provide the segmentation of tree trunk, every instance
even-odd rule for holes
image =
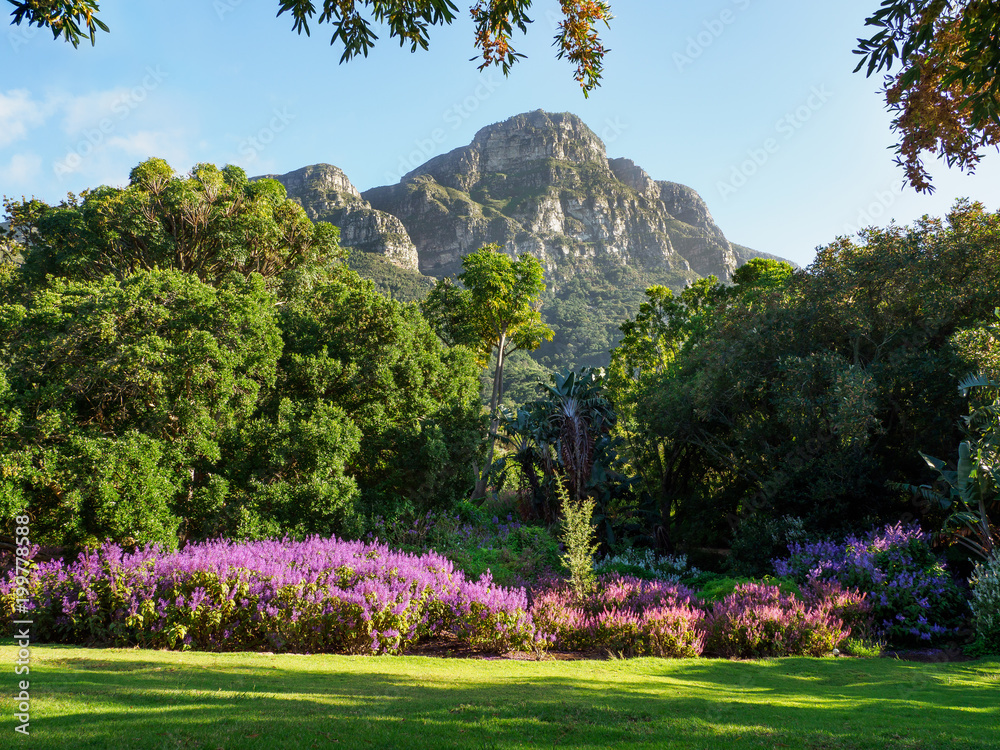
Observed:
[[[473,499],[485,498],[486,494],[487,479],[492,466],[495,441],[495,435],[499,425],[497,411],[502,390],[503,370],[505,362],[506,332],[502,332],[500,336],[497,351],[497,363],[495,371],[493,388],[490,407],[491,419],[486,460],[473,494]]]

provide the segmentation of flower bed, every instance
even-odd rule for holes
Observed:
[[[790,545],[790,558],[774,562],[779,575],[792,577],[802,585],[831,582],[866,593],[877,636],[901,645],[926,642],[956,633],[967,607],[957,586],[930,548],[927,535],[916,525],[895,524],[872,532],[863,537],[849,536],[842,543],[824,542]]]
[[[558,649],[576,651],[606,650],[636,656],[646,655],[676,657],[692,657],[700,655],[703,647],[704,635],[701,625],[704,615],[689,589],[672,582],[643,580],[638,578],[618,575],[599,576],[594,591],[583,601],[578,600],[567,583],[553,580],[537,594],[530,610],[536,627]]]
[[[783,593],[777,586],[756,583],[738,585],[734,592],[712,605],[705,621],[707,651],[715,655],[727,657],[764,657],[798,655],[822,656],[839,646],[851,634],[851,629],[839,615],[845,609],[863,610],[863,596],[832,589],[816,591],[809,601],[803,601],[790,594]]]
[[[108,643],[149,647],[354,653],[398,653],[423,638],[448,633],[471,646],[495,651],[533,647],[534,632],[524,591],[495,586],[488,575],[470,582],[439,554],[409,555],[376,544],[312,538],[302,542],[268,541],[249,543],[209,542],[168,553],[153,547],[131,553],[109,543],[71,563],[43,563],[33,570],[28,588],[38,640],[77,643]],[[0,585],[2,608],[8,615],[14,606],[12,578]]]
[[[32,571],[29,582],[30,615],[39,641],[213,650],[255,650],[368,654],[400,653],[421,641],[445,635],[473,648],[498,652],[552,647],[573,651],[605,651],[634,656],[695,657],[704,652],[719,656],[749,657],[828,653],[869,617],[865,596],[813,575],[799,597],[766,582],[741,584],[719,601],[703,601],[681,583],[612,574],[599,575],[594,590],[580,600],[566,582],[554,579],[535,587],[530,611],[526,590],[495,586],[488,573],[475,582],[453,568],[451,561],[435,553],[417,555],[391,550],[382,544],[313,538],[304,541],[212,542],[191,545],[176,553],[152,548],[129,553],[110,543],[71,562],[45,562]],[[0,584],[0,611],[11,615],[16,595],[12,577]]]

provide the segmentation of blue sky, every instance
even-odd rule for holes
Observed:
[[[527,110],[573,111],[607,143],[609,156],[631,158],[655,178],[688,184],[699,191],[729,239],[808,265],[817,247],[868,224],[908,223],[924,214],[943,215],[960,196],[982,201],[991,211],[1000,208],[1000,157],[990,152],[973,177],[935,165],[935,195],[926,197],[902,186],[902,171],[892,161],[893,138],[878,90],[882,81],[853,74],[855,41],[879,0],[806,0],[610,1],[616,17],[603,35],[609,48],[603,86],[585,100],[566,61],[556,61],[552,44],[559,3],[535,0],[528,34],[516,43],[527,56],[506,80],[498,71],[477,72],[465,0],[461,22],[433,31],[430,51],[411,54],[384,37],[369,58],[338,65],[340,51],[329,46],[330,28],[314,26],[311,39],[293,34],[289,17],[275,18],[278,0],[105,0],[101,16],[111,28],[93,48],[52,41],[48,32],[12,27],[0,35],[0,194],[57,202],[65,194],[101,184],[124,184],[132,166],[151,156],[165,157],[179,173],[200,162],[239,164],[251,174],[280,173],[320,161],[340,166],[360,190],[391,182],[429,158],[468,143],[479,128]]]

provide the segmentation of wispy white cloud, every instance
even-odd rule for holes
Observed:
[[[111,90],[97,91],[79,95],[63,95],[58,98],[59,109],[62,116],[62,127],[65,133],[71,136],[79,135],[88,129],[98,127],[102,121],[113,121],[120,118],[116,113],[122,101],[126,100],[129,94],[128,89],[120,87]]]
[[[86,184],[124,184],[131,169],[138,163],[152,157],[164,158],[179,171],[186,169],[190,158],[186,144],[188,135],[183,129],[170,130],[144,130],[128,133],[111,132],[107,134],[96,132],[93,140],[84,140],[74,149],[69,150],[52,164],[53,175],[61,185],[69,186],[78,181],[82,181]]]
[[[15,89],[0,93],[0,149],[28,136],[32,130],[42,126],[55,109],[54,105],[50,100],[40,101],[34,99],[30,91],[23,89]]]
[[[112,137],[108,141],[108,148],[117,150],[125,155],[140,161],[153,157],[163,158],[176,168],[182,170],[187,168],[189,155],[186,145],[187,135],[181,130],[161,131],[144,130]]]
[[[34,153],[15,154],[6,164],[0,164],[0,194],[11,194],[17,190],[16,186],[34,181],[42,174],[42,158]],[[15,191],[8,190],[8,186],[15,187]]]

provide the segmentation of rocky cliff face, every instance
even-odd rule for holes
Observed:
[[[635,314],[649,285],[664,284],[678,290],[695,277],[713,275],[728,281],[738,265],[752,257],[773,257],[731,243],[715,223],[704,201],[691,187],[654,179],[630,159],[608,159],[604,143],[576,116],[538,111],[519,115],[480,130],[469,145],[437,157],[404,176],[399,183],[359,193],[339,168],[322,164],[275,176],[314,220],[326,220],[340,227],[342,244],[355,250],[349,264],[387,293],[402,299],[421,299],[436,278],[461,271],[461,258],[485,244],[496,243],[512,254],[531,253],[544,264],[548,288],[543,299],[543,319],[555,330],[555,338],[531,354],[511,363],[510,379],[523,381],[523,393],[531,394],[547,371],[577,366],[608,366],[609,352],[621,338],[620,324]]]
[[[553,114],[538,110],[481,129],[469,145],[433,159],[403,177],[399,184],[359,192],[339,168],[321,163],[282,175],[267,175],[285,184],[289,196],[301,203],[312,219],[328,221],[340,227],[343,246],[380,255],[401,268],[439,277],[459,271],[462,257],[486,243],[497,243],[512,254],[531,253],[542,262],[550,282],[557,284],[578,274],[627,267],[653,282],[679,285],[697,275],[728,279],[745,255],[727,240],[696,190],[676,183],[654,180],[630,159],[607,159],[605,145],[579,118],[571,114]]]
[[[496,242],[512,253],[528,252],[539,258],[552,280],[597,268],[626,265],[642,273],[664,274],[677,280],[712,274],[727,280],[738,263],[732,248],[696,191],[675,183],[657,182],[627,158],[608,161],[604,144],[579,118],[570,114],[551,114],[539,110],[481,129],[470,145],[433,159],[407,175],[398,184],[367,190],[362,197],[375,208],[400,218],[417,248],[421,272],[439,277],[457,271],[462,257],[485,243]]]
[[[341,170],[333,165],[317,164],[282,175],[263,175],[281,182],[285,186],[289,197],[299,202],[313,221],[328,221],[340,228],[342,246],[383,256],[402,269],[418,271],[418,253],[403,224],[397,217],[372,208]]]

